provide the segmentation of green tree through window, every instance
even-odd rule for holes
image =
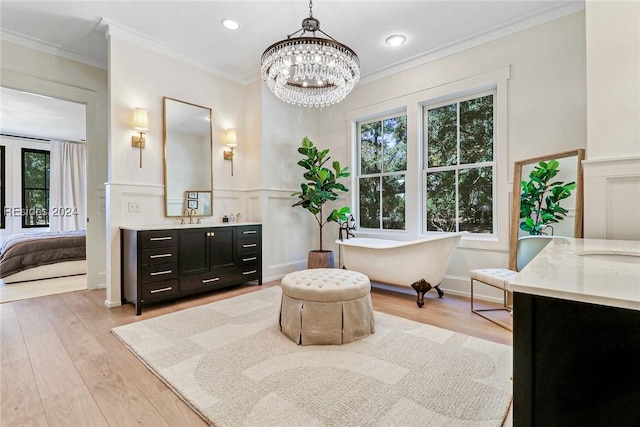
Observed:
[[[459,100],[441,105],[425,107],[424,121],[426,131],[424,179],[426,192],[426,230],[443,232],[460,231],[468,231],[474,233],[493,233],[493,180],[495,167],[494,154],[494,94],[488,94]]]
[[[379,229],[405,229],[405,179],[407,164],[407,116],[405,114],[386,117],[368,122],[359,123],[360,166],[358,178],[359,200],[359,224],[360,228]]]
[[[23,212],[22,219],[22,228],[37,227],[48,227],[49,223],[48,213],[49,203],[50,163],[50,155],[49,151],[22,148],[22,192],[23,196],[22,203]]]

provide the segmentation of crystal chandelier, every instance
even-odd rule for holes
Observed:
[[[302,28],[267,48],[262,55],[261,68],[262,78],[278,98],[291,104],[307,107],[324,107],[341,101],[353,88],[360,78],[359,60],[355,52],[347,46],[338,42],[320,29],[320,22],[312,15],[312,1],[309,1],[309,17],[302,20]],[[329,38],[315,37],[316,30]],[[308,33],[313,33],[313,36],[304,36]]]

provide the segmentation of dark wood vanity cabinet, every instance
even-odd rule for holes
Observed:
[[[514,408],[513,419],[515,427],[544,426],[640,426],[640,311],[515,292],[514,297]]]
[[[140,315],[142,306],[148,304],[256,280],[262,285],[261,246],[261,226],[256,224],[246,225],[158,230],[145,230],[121,229],[122,247],[122,303],[131,302],[136,306],[136,313]]]

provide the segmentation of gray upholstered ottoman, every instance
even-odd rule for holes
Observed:
[[[328,269],[312,269],[299,271],[288,274],[281,280],[282,300],[280,314],[280,326],[283,333],[298,344],[305,345],[330,344],[344,344],[364,338],[375,332],[375,325],[370,295],[370,281],[364,274],[352,271],[326,268]]]

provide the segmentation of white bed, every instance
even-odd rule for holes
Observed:
[[[86,274],[86,230],[64,232],[46,232],[14,234],[5,239],[0,246],[0,276],[5,284],[54,278]]]
[[[53,264],[45,265],[32,268],[10,275],[2,279],[6,284],[28,281],[32,281],[53,278],[86,274],[86,260],[79,260],[75,261],[70,261],[60,262]]]

